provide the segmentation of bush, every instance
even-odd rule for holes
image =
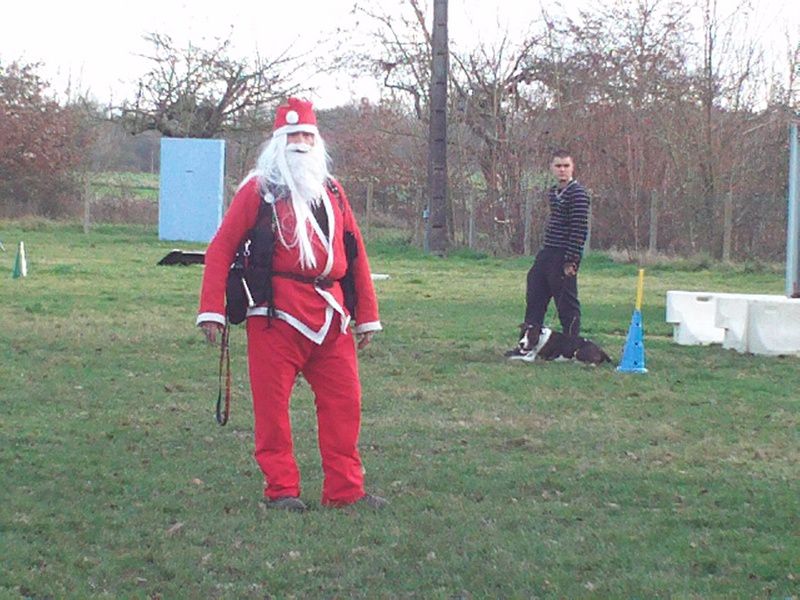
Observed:
[[[48,217],[58,217],[76,214],[80,186],[74,174],[82,161],[88,141],[88,134],[80,126],[81,121],[76,109],[61,106],[45,94],[48,85],[35,73],[36,65],[11,64],[7,66],[0,65],[0,216],[15,217],[26,215],[38,215]]]

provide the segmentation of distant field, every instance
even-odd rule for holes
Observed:
[[[742,355],[716,347],[676,347],[663,314],[667,289],[783,293],[782,274],[767,269],[682,263],[647,269],[643,312],[648,375],[619,374],[612,366],[590,368],[567,364],[511,364],[502,358],[521,320],[527,259],[493,259],[462,251],[445,260],[428,256],[376,231],[369,249],[373,270],[391,277],[376,283],[385,329],[359,357],[364,389],[361,447],[369,488],[393,501],[382,515],[320,508],[321,481],[313,399],[307,384],[300,378],[292,405],[293,428],[309,513],[299,516],[265,511],[260,503],[262,479],[254,461],[243,330],[232,332],[234,395],[230,424],[222,429],[213,420],[219,351],[204,344],[194,322],[202,267],[157,267],[156,263],[170,248],[203,249],[203,245],[158,241],[154,227],[98,225],[85,235],[80,226],[0,222],[6,253],[0,252],[2,327],[0,331],[0,598],[448,599],[619,598],[800,598],[800,359]],[[619,359],[637,291],[636,268],[594,253],[583,262],[581,279],[585,332]],[[30,276],[12,281],[13,249],[19,239],[27,244]]]
[[[92,173],[91,184],[93,192],[100,198],[108,197],[117,198],[129,198],[151,200],[157,203],[159,190],[159,175],[148,173],[115,172]]]

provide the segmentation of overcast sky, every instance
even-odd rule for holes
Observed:
[[[69,80],[75,90],[87,91],[99,101],[120,100],[133,89],[132,82],[148,69],[148,63],[139,56],[151,48],[142,37],[149,32],[168,33],[179,45],[190,40],[199,44],[204,38],[227,37],[232,28],[235,47],[232,56],[243,56],[257,49],[263,56],[293,46],[302,51],[307,50],[320,33],[353,26],[350,12],[355,0],[313,0],[286,2],[240,0],[236,3],[205,0],[139,0],[129,3],[89,0],[62,2],[12,0],[6,2],[0,17],[0,61],[42,62],[41,72],[53,85],[56,92],[63,92]],[[488,42],[507,30],[511,35],[520,34],[540,12],[542,4],[536,0],[449,0],[449,34],[453,43],[464,47],[479,37]],[[800,36],[800,0],[745,0],[755,9],[748,19],[748,33],[759,37],[764,44],[783,54],[787,29],[795,44]],[[340,104],[364,95],[376,96],[377,89],[362,82],[341,81],[338,85],[320,81],[320,91],[315,100],[319,106]],[[369,5],[375,10],[396,8],[401,0],[370,0]],[[567,11],[574,11],[579,7],[613,0],[572,0],[564,3]],[[716,0],[723,14],[744,0]],[[557,2],[540,0],[551,14],[555,14]]]

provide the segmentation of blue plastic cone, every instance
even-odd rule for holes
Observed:
[[[641,310],[634,310],[620,364],[616,371],[634,373],[646,373],[645,362],[644,337]]]

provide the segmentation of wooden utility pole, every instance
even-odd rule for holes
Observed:
[[[427,223],[428,247],[430,253],[441,255],[445,254],[448,245],[447,210],[447,107],[448,62],[447,0],[434,0],[434,9],[432,40],[432,62],[430,98],[429,153],[428,181],[429,193],[429,206]]]

